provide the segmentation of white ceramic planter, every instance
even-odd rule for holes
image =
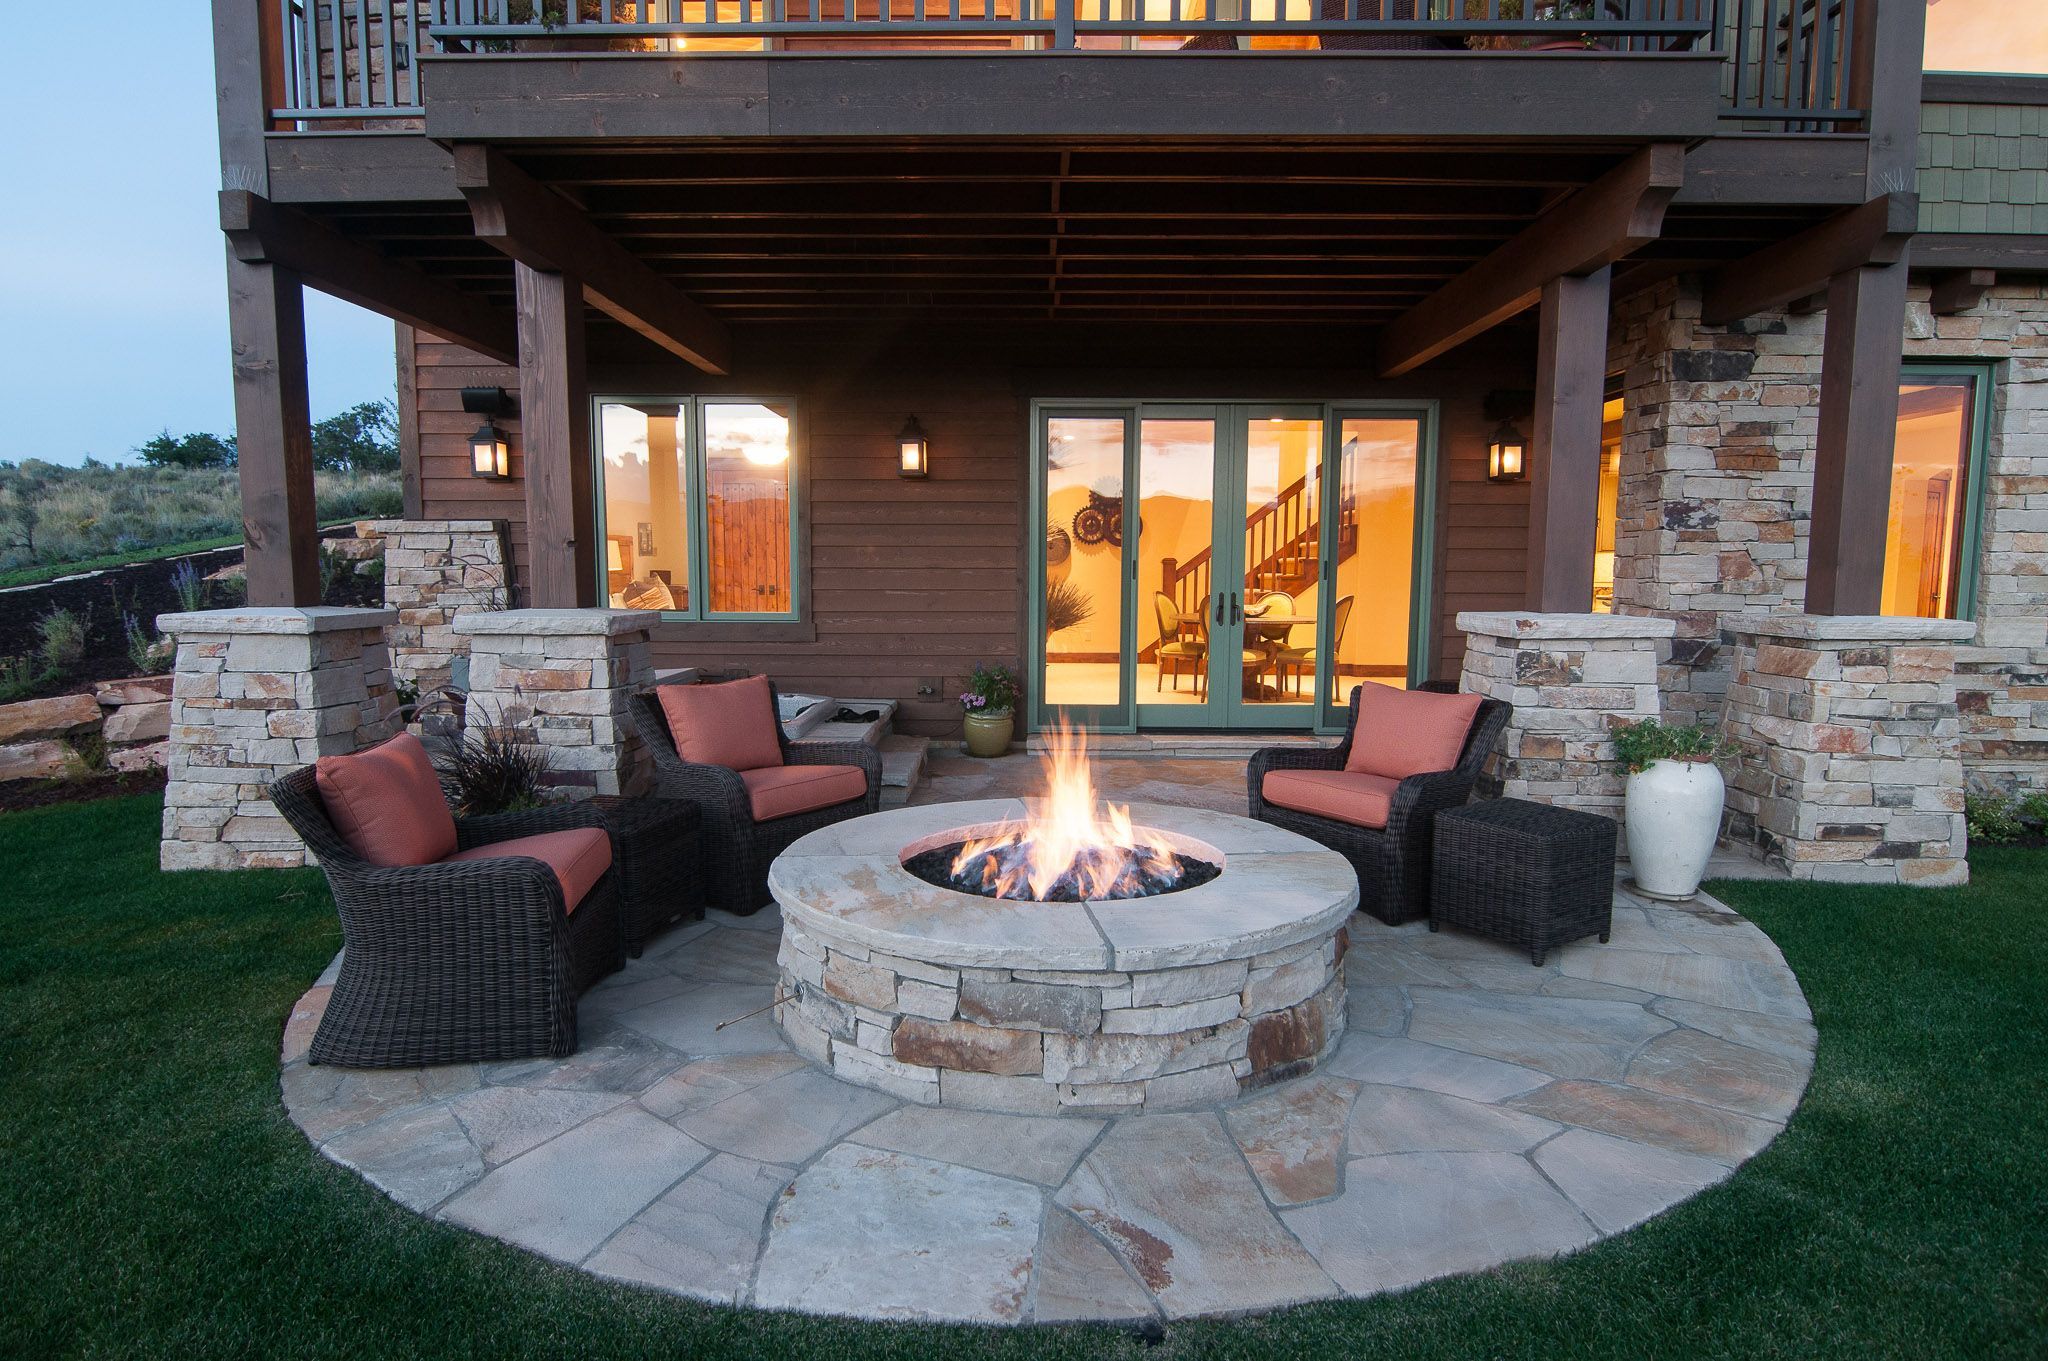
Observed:
[[[1717,840],[1725,793],[1723,775],[1713,763],[1658,760],[1642,771],[1631,773],[1627,779],[1625,829],[1635,888],[1649,897],[1680,902],[1694,896]]]

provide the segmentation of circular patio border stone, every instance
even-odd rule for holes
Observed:
[[[1231,1103],[1181,1112],[1042,1117],[925,1106],[841,1081],[795,1054],[765,1015],[718,1027],[774,1000],[779,921],[775,911],[678,927],[582,999],[580,1050],[570,1058],[376,1072],[308,1066],[305,1047],[326,1003],[326,979],[301,998],[286,1027],[281,1082],[286,1109],[317,1149],[409,1208],[600,1276],[725,1304],[869,1318],[1015,1323],[1128,1322],[1247,1312],[1402,1288],[1436,1277],[1569,1252],[1629,1227],[1721,1180],[1775,1137],[1797,1104],[1811,1067],[1815,1035],[1797,981],[1761,931],[1707,899],[1685,909],[1617,893],[1612,945],[1572,944],[1535,969],[1516,950],[1474,937],[1352,919],[1345,1034],[1316,1073]]]
[[[1310,1071],[1344,1033],[1344,923],[1358,903],[1357,878],[1345,859],[1301,836],[1239,816],[1142,803],[1130,807],[1133,823],[1160,833],[1184,853],[1220,865],[1221,875],[1193,888],[1145,898],[1067,902],[999,900],[929,884],[902,864],[923,849],[980,835],[1025,811],[1016,800],[984,800],[890,810],[842,822],[802,837],[772,863],[768,884],[782,912],[779,1025],[795,1050],[846,1080],[922,1104],[1037,1115],[1100,1113],[1106,1108],[1177,1110],[1211,1105]]]

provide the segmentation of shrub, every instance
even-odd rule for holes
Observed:
[[[206,593],[206,584],[199,574],[195,563],[188,558],[177,563],[171,574],[171,586],[179,600],[181,611],[196,612],[205,609]]]
[[[38,655],[45,671],[55,675],[67,673],[82,661],[86,651],[88,628],[86,619],[73,610],[57,607],[37,623]]]
[[[123,611],[122,618],[126,651],[131,665],[137,674],[156,674],[170,670],[175,657],[175,647],[171,641],[158,635],[153,628],[131,611]]]
[[[0,703],[9,703],[32,696],[49,679],[36,658],[19,656],[0,657]]]
[[[481,727],[467,729],[459,736],[447,740],[435,760],[445,794],[459,815],[474,816],[522,810],[541,804],[544,778],[552,768],[548,751],[518,726],[495,721]]]
[[[1965,797],[1965,813],[1968,836],[1971,842],[1986,845],[2003,845],[2017,841],[2024,833],[2017,806],[2013,801],[2000,794],[1972,795]]]
[[[1614,733],[1617,756],[1630,772],[1641,772],[1660,759],[1692,763],[1714,762],[1724,751],[1723,745],[1717,735],[1698,725],[1670,725],[1653,719],[1617,728]]]
[[[2037,831],[2048,833],[2048,791],[2035,791],[2021,799],[2018,806],[2018,814],[2021,819],[2034,825]]]

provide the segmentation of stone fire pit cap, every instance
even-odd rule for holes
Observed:
[[[1044,903],[997,900],[928,884],[901,867],[903,847],[941,833],[1023,816],[1022,800],[1002,799],[907,807],[851,819],[799,838],[770,868],[770,888],[786,918],[825,942],[949,967],[1095,971],[1154,970],[1248,958],[1328,935],[1357,907],[1358,883],[1348,861],[1306,838],[1250,819],[1201,809],[1132,803],[1133,822],[1205,843],[1221,857],[1224,874],[1196,888],[1149,898],[1081,903]]]

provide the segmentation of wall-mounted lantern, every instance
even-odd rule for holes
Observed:
[[[464,411],[484,416],[483,424],[469,439],[472,476],[492,480],[506,480],[510,478],[509,447],[505,435],[491,419],[511,406],[509,396],[501,387],[462,388],[462,403]]]
[[[929,442],[926,434],[915,416],[910,416],[898,436],[899,477],[921,479],[928,477],[929,471]]]
[[[1504,421],[1494,432],[1488,447],[1488,476],[1491,481],[1502,483],[1520,482],[1525,474],[1526,441],[1511,421]]]

